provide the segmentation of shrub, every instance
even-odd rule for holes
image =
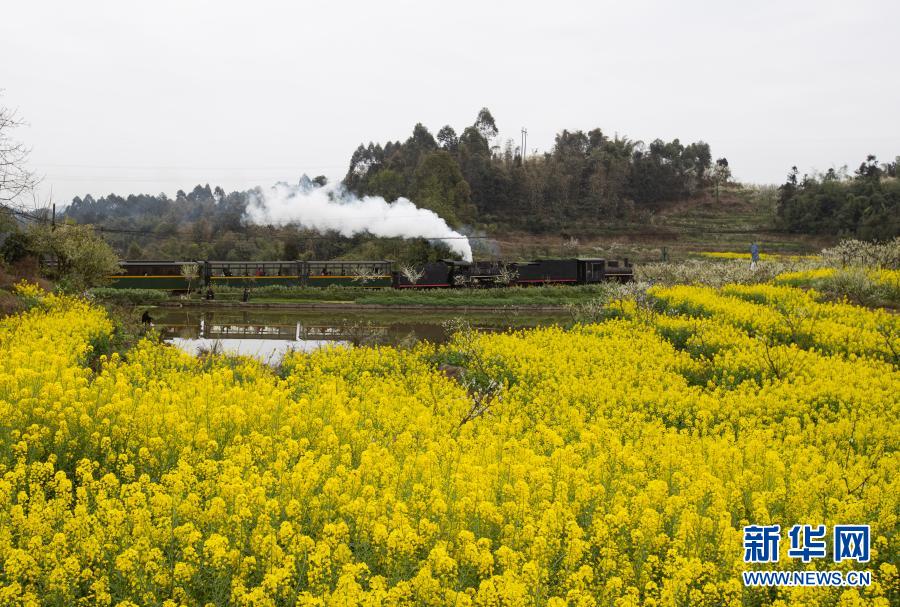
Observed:
[[[825,264],[831,267],[862,266],[891,269],[900,269],[900,236],[892,240],[883,242],[873,241],[863,241],[850,239],[842,241],[834,247],[823,249],[822,256]]]

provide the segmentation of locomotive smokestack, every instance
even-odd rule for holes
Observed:
[[[362,233],[382,237],[423,238],[442,241],[467,261],[472,261],[472,251],[468,238],[450,227],[445,220],[431,210],[418,207],[405,197],[391,203],[378,196],[357,197],[338,184],[316,187],[308,178],[295,185],[279,183],[267,190],[258,190],[250,199],[246,214],[251,223],[265,225],[278,225],[295,224],[321,232],[334,231],[348,237]]]

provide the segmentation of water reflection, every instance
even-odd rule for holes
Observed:
[[[252,309],[200,310],[159,308],[153,311],[155,325],[167,341],[192,354],[213,350],[254,356],[267,362],[278,363],[287,351],[310,351],[329,345],[411,345],[423,339],[438,344],[449,338],[443,324],[449,318],[462,317],[478,330],[498,331],[553,324],[568,325],[572,320],[565,314],[553,313],[531,314],[515,311],[502,313],[454,314],[419,311],[398,311],[306,310],[290,312]]]
[[[196,355],[206,352],[220,352],[254,357],[268,364],[278,364],[288,352],[310,352],[325,346],[334,345],[345,345],[347,342],[323,340],[273,340],[246,338],[236,339],[185,338],[174,337],[166,340],[189,354]]]

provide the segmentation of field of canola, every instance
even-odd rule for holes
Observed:
[[[547,328],[502,335],[461,334],[444,347],[334,349],[292,357],[277,372],[249,360],[192,358],[172,348],[145,340],[125,356],[97,357],[114,326],[102,310],[77,300],[25,290],[38,304],[28,312],[0,322],[0,605],[385,605],[582,606],[897,605],[900,599],[897,562],[900,545],[900,389],[898,317],[887,312],[819,301],[815,293],[786,286],[654,287],[648,302],[614,304],[608,321],[567,330]],[[862,589],[743,589],[742,525],[871,523],[873,585]],[[471,370],[467,387],[436,370],[442,360]],[[825,560],[803,564],[782,555],[781,568],[848,569]]]
[[[782,273],[775,278],[775,283],[786,285],[804,287],[817,287],[821,282],[839,275],[839,271],[834,268],[820,268]],[[892,289],[896,293],[900,293],[900,270],[882,269],[870,269],[864,273],[868,279],[881,286]],[[852,268],[848,272],[856,271]]]

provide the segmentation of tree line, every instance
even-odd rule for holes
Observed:
[[[120,196],[113,194],[98,198],[87,196],[74,198],[62,217],[80,223],[89,223],[98,226],[104,237],[127,259],[217,259],[233,261],[245,260],[362,258],[407,261],[434,260],[453,256],[448,247],[440,243],[431,243],[422,239],[374,238],[363,235],[347,237],[334,233],[323,233],[293,225],[279,227],[254,225],[246,222],[246,211],[253,197],[261,195],[261,190],[257,189],[227,193],[220,187],[207,185],[197,185],[190,193],[179,190],[173,199],[165,194]],[[323,175],[310,179],[303,175],[301,181],[324,186],[327,180]]]
[[[893,162],[879,163],[874,155],[869,155],[852,176],[847,175],[846,167],[840,170],[830,169],[822,174],[800,176],[796,166],[792,167],[785,183],[779,187],[776,214],[777,221],[784,228],[792,232],[853,236],[862,239],[890,239],[900,234],[900,182],[897,178],[900,156]]]
[[[669,142],[657,139],[648,144],[623,137],[608,137],[599,127],[587,132],[564,130],[557,134],[552,150],[541,154],[525,154],[511,139],[500,145],[496,123],[488,108],[481,109],[474,123],[458,133],[450,124],[442,127],[434,137],[420,122],[406,141],[361,144],[354,152],[343,184],[358,195],[379,195],[390,201],[402,196],[438,212],[455,226],[475,224],[522,229],[534,232],[558,230],[576,223],[586,226],[639,217],[671,201],[693,197],[707,187],[730,176],[727,158],[713,162],[709,144],[701,141],[684,145],[677,138]]]
[[[356,195],[379,195],[392,202],[402,196],[439,214],[453,226],[494,230],[513,229],[537,232],[565,230],[575,224],[586,230],[592,225],[633,217],[671,201],[693,196],[715,181],[728,179],[727,159],[712,162],[709,144],[653,141],[650,145],[620,137],[607,137],[601,130],[560,132],[550,153],[526,155],[510,141],[499,146],[497,125],[486,107],[459,135],[452,126],[445,126],[435,135],[418,123],[407,141],[362,145],[352,154],[343,185]],[[322,234],[295,226],[279,227],[253,226],[246,221],[246,209],[258,189],[226,193],[221,187],[205,184],[173,196],[140,194],[75,197],[64,213],[65,219],[102,226],[104,236],[125,258],[199,259],[272,259],[362,257],[419,261],[451,256],[447,247],[439,243]],[[326,177],[304,178],[312,185],[325,185]]]
[[[609,137],[600,128],[558,132],[551,149],[543,153],[524,153],[512,140],[500,141],[496,122],[488,109],[483,107],[472,124],[458,131],[448,124],[434,134],[418,123],[405,141],[361,144],[352,154],[342,185],[357,195],[379,195],[392,202],[402,196],[441,215],[453,226],[496,233],[511,229],[537,233],[589,234],[592,228],[641,220],[671,202],[709,195],[731,177],[727,158],[714,160],[708,143],[654,140],[648,144],[616,135]],[[121,256],[136,259],[222,259],[226,260],[364,258],[418,262],[452,256],[446,246],[421,240],[381,239],[323,234],[295,226],[278,227],[248,224],[245,210],[260,189],[229,192],[206,184],[173,196],[140,194],[75,197],[59,219],[97,226]],[[795,167],[780,190],[774,221],[783,229],[795,232],[850,235],[862,238],[885,238],[897,235],[898,198],[897,163],[879,164],[872,156],[851,176],[832,170],[822,175],[800,176]],[[26,243],[15,239],[9,245],[11,256]],[[308,179],[308,185],[326,185],[325,176]]]

